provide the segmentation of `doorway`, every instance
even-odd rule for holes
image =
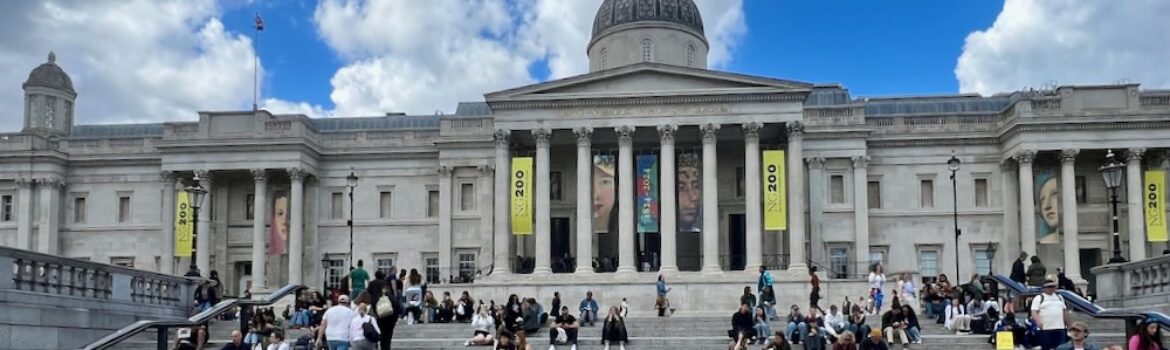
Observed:
[[[561,217],[555,217],[551,219],[551,240],[551,247],[550,251],[551,267],[554,273],[569,273],[575,271],[575,261],[571,253],[570,223],[569,218]]]
[[[1088,286],[1086,292],[1085,290],[1086,295],[1096,295],[1096,277],[1091,273],[1091,269],[1102,264],[1102,250],[1098,248],[1093,248],[1089,249],[1079,249],[1080,273],[1083,278],[1088,281]]]
[[[729,219],[728,252],[729,258],[728,269],[734,271],[739,271],[744,269],[746,264],[746,221],[745,214],[730,214]]]

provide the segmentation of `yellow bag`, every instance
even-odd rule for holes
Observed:
[[[1014,336],[1013,332],[1009,331],[1000,331],[996,333],[996,350],[1012,350],[1014,347]]]

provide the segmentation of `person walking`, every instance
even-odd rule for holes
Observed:
[[[1128,340],[1128,350],[1163,350],[1162,344],[1163,344],[1159,325],[1156,320],[1148,319],[1140,323],[1132,336]]]
[[[375,319],[370,314],[370,294],[362,292],[356,300],[355,316],[350,321],[349,328],[350,349],[355,350],[374,350],[377,348],[381,332]],[[366,325],[370,325],[374,330],[376,334],[368,334]]]
[[[1028,268],[1026,273],[1028,286],[1039,286],[1045,283],[1047,270],[1045,266],[1037,256],[1031,256],[1031,264]]]
[[[656,291],[657,295],[655,305],[658,312],[658,317],[665,317],[668,308],[673,314],[673,309],[670,309],[670,304],[667,295],[671,289],[667,287],[664,277],[661,273],[658,277],[656,285]]]
[[[868,281],[870,285],[870,295],[874,301],[874,310],[871,311],[876,314],[880,312],[884,297],[883,289],[886,278],[881,262],[874,264],[868,276]]]
[[[1072,339],[1068,342],[1056,347],[1056,350],[1101,350],[1101,348],[1096,344],[1088,342],[1087,339],[1089,332],[1088,326],[1084,323],[1079,321],[1071,324],[1068,328],[1068,334]]]
[[[817,270],[817,266],[809,266],[810,281],[810,285],[811,289],[809,297],[810,301],[810,309],[820,309],[818,304],[821,298],[820,293],[820,280],[818,275],[816,274]]]
[[[1068,309],[1062,297],[1056,294],[1057,285],[1054,281],[1048,280],[1043,283],[1043,293],[1033,298],[1031,309],[1031,316],[1039,330],[1039,344],[1043,350],[1054,349],[1066,341],[1066,325],[1071,323]]]
[[[349,298],[354,299],[360,294],[366,290],[366,285],[370,278],[369,274],[363,267],[363,260],[357,260],[357,267],[349,272],[348,276],[351,285]]]
[[[919,294],[911,276],[907,272],[900,275],[897,289],[900,293],[901,305],[905,306],[918,307]]]
[[[349,301],[348,296],[340,294],[337,298],[337,303],[328,309],[323,317],[322,326],[318,334],[317,347],[323,347],[327,345],[330,350],[348,350],[350,347],[350,335],[349,328],[350,322],[356,315],[354,311],[348,307]]]
[[[374,306],[372,314],[376,319],[381,337],[379,343],[379,350],[390,350],[394,331],[401,313],[400,298],[396,292],[394,283],[386,279],[388,275],[380,270],[375,270],[375,279],[368,283],[367,290]],[[391,311],[387,314],[380,314],[377,306],[382,301],[382,297],[386,297],[386,300],[390,303]],[[392,266],[390,276],[393,276],[393,268]]]
[[[763,266],[760,266],[759,271],[760,273],[758,277],[757,284],[757,290],[762,291],[773,286],[773,277],[769,271]],[[760,303],[762,304],[762,300]]]

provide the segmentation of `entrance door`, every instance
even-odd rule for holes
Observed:
[[[569,218],[558,217],[556,218],[551,218],[551,266],[554,273],[560,273],[573,272],[575,268],[575,259],[571,256],[570,233],[570,227]]]
[[[1091,272],[1091,268],[1098,266],[1102,264],[1101,253],[1101,249],[1094,248],[1092,249],[1079,249],[1080,270],[1081,276],[1089,282],[1087,289],[1089,289],[1084,292],[1088,295],[1096,295],[1096,278]]]
[[[745,225],[746,221],[744,214],[731,214],[729,217],[729,238],[728,242],[729,264],[729,270],[737,271],[745,269],[746,259],[746,229]]]

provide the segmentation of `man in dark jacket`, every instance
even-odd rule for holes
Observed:
[[[391,343],[394,329],[399,318],[401,309],[399,302],[399,294],[395,285],[392,281],[388,281],[385,273],[379,268],[375,273],[375,279],[369,282],[366,291],[371,295],[371,301],[374,305],[371,309],[373,314],[377,320],[378,327],[381,331],[381,340],[379,343],[380,350],[387,350],[391,349]],[[387,296],[391,303],[395,303],[394,312],[384,317],[377,317],[377,303],[383,295]],[[393,266],[390,272],[393,277]]]
[[[742,304],[737,312],[733,314],[731,319],[732,329],[728,331],[728,335],[736,344],[735,348],[744,348],[752,339],[756,337],[752,315],[747,304]]]
[[[1020,252],[1019,257],[1015,261],[1012,266],[1010,277],[1011,280],[1023,285],[1027,282],[1026,278],[1027,278],[1025,271],[1025,262],[1028,257],[1028,253],[1024,252]]]

